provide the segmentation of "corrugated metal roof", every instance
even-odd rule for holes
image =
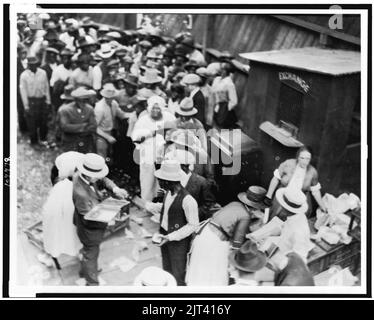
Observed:
[[[313,47],[309,47],[305,48],[302,48],[286,50],[279,50],[245,53],[240,54],[240,56],[251,61],[255,61],[265,63],[304,70],[337,76],[347,74],[357,73],[360,72],[360,52],[343,50],[338,50],[324,49]]]

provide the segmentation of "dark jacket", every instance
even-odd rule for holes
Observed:
[[[209,208],[215,203],[215,198],[210,189],[210,185],[206,179],[198,174],[192,173],[190,178],[185,188],[196,201],[197,201],[199,209],[199,222],[210,218],[209,212]]]
[[[200,89],[192,98],[194,107],[195,108],[199,111],[198,112],[194,117],[199,120],[202,124],[205,124],[205,98]]]
[[[95,188],[96,192],[91,189],[90,185],[83,181],[78,173],[73,176],[73,202],[75,207],[74,216],[74,223],[77,227],[78,236],[83,243],[93,243],[96,241],[101,241],[101,239],[96,239],[94,230],[102,230],[106,228],[107,224],[100,222],[85,220],[84,217],[92,208],[98,204],[103,200],[101,192],[99,190],[100,183],[106,188],[111,190],[116,186],[110,179],[106,178],[102,179],[101,181],[94,184],[93,187]]]

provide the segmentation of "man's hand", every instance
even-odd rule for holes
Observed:
[[[108,140],[107,138],[108,142],[108,143],[113,144],[117,141],[113,136],[108,136]]]
[[[148,201],[147,201],[145,205],[145,209],[149,212],[153,214],[158,214],[160,213],[162,208],[162,204],[160,203],[155,203]]]
[[[27,105],[28,106],[24,105],[24,108],[25,112],[29,112],[30,111],[30,107]]]
[[[124,189],[118,187],[114,187],[113,190],[112,190],[116,197],[120,198],[121,199],[125,199],[129,197],[128,192]]]
[[[169,238],[167,235],[160,235],[160,238],[162,238],[162,240],[158,245],[158,246],[162,246],[171,240]]]

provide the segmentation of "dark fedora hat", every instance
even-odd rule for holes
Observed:
[[[125,79],[124,78],[125,83],[129,84],[135,87],[138,87],[138,78],[137,76],[132,74],[128,74]]]
[[[39,63],[40,62],[38,58],[34,56],[31,56],[27,57],[28,66],[29,65],[34,65]]]
[[[60,52],[60,56],[73,56],[74,54],[70,49],[66,48],[65,48]]]
[[[232,265],[236,268],[242,271],[249,272],[255,272],[261,269],[265,266],[267,261],[265,253],[259,251],[256,244],[250,240],[248,240],[237,250],[232,252],[229,256],[229,260]]]
[[[263,204],[263,200],[265,197],[267,190],[259,186],[250,186],[246,192],[242,192],[238,194],[238,199],[245,204],[252,207],[260,210],[265,208],[265,205]]]
[[[66,100],[74,100],[74,99],[71,95],[72,91],[74,90],[74,86],[70,84],[69,84],[64,87],[64,91],[62,95],[60,97],[61,99]]]

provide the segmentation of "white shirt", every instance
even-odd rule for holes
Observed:
[[[178,100],[174,101],[171,100],[173,99],[169,99],[168,104],[168,108],[170,112],[174,115],[175,115],[175,113],[179,105],[179,101]]]
[[[279,240],[277,244],[281,252],[286,255],[291,252],[295,252],[300,255],[303,260],[307,262],[307,257],[309,252],[314,246],[310,239],[310,230],[307,218],[306,218],[305,214],[295,214],[295,215],[288,217],[283,226]]]
[[[143,136],[144,131],[153,132],[164,128],[166,122],[171,122],[175,121],[175,117],[169,112],[163,112],[163,118],[157,121],[153,120],[147,112],[143,116],[139,116],[139,118],[135,124],[132,134],[132,140],[134,141],[138,140]],[[155,162],[156,158],[162,154],[163,149],[164,139],[162,135],[158,134],[154,137],[148,137],[144,142],[137,145],[137,149],[139,149],[140,153],[140,162],[150,164]]]
[[[187,175],[184,171],[180,182],[183,187],[187,187],[185,186],[187,185],[190,178],[192,174],[192,172],[189,172]]]
[[[227,77],[223,78],[219,76],[214,79],[211,89],[212,88],[214,102],[214,106],[221,102],[228,102],[228,110],[231,110],[237,105],[238,101],[236,89],[235,85],[232,80],[231,77]],[[217,109],[216,112],[218,111]]]
[[[50,83],[51,87],[59,80],[66,82],[71,75],[73,71],[70,69],[66,69],[64,65],[63,64],[59,64],[55,69],[54,68],[51,76]]]
[[[185,213],[187,224],[177,230],[173,232],[168,235],[170,241],[179,241],[186,238],[190,235],[196,230],[199,225],[198,210],[198,206],[196,201],[191,195],[187,195],[183,200],[182,207]],[[168,212],[171,206],[177,195],[176,192],[173,196],[169,190],[165,197],[163,218],[160,226],[165,230],[168,230]]]
[[[93,77],[93,88],[94,90],[98,90],[101,89],[102,85],[102,71],[100,67],[101,66],[95,65],[97,66],[94,66],[92,71]]]
[[[66,44],[66,48],[69,49],[74,52],[76,48],[75,47],[74,42],[75,38],[74,37],[69,35],[68,32],[65,32],[60,35],[59,39]]]
[[[190,95],[191,100],[194,96],[200,89],[198,86],[197,88],[193,89],[190,94]]]
[[[306,174],[306,168],[303,168],[298,165],[297,165],[293,174],[289,182],[288,187],[294,188],[298,190],[301,190],[303,186],[304,179]]]

